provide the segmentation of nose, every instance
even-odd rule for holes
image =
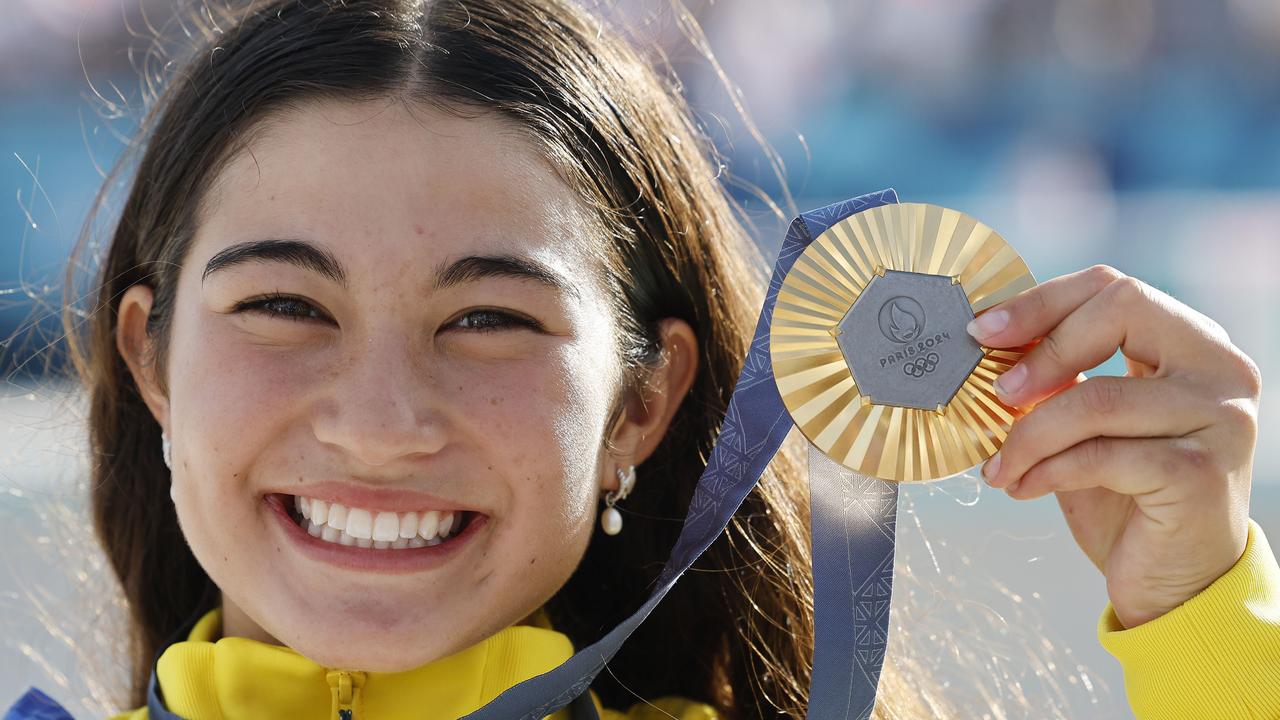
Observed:
[[[318,411],[313,422],[313,431],[318,440],[343,449],[370,466],[384,465],[402,457],[439,452],[446,440],[440,409],[433,404],[432,378],[424,364],[417,360],[413,344],[402,335],[386,333],[377,338],[370,337],[361,351],[351,353],[343,368],[331,375],[323,393],[322,410]]]

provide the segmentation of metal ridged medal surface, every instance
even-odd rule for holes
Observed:
[[[784,404],[801,433],[827,456],[856,472],[894,482],[926,481],[956,474],[983,462],[999,449],[1019,411],[1000,402],[993,388],[994,379],[1018,361],[1027,348],[993,349],[978,346],[965,332],[962,321],[1037,284],[1020,255],[992,228],[961,212],[932,204],[895,203],[856,213],[830,227],[807,246],[783,280],[770,323],[771,366]],[[944,379],[925,400],[909,384],[949,362],[954,382]],[[875,306],[854,307],[864,291]],[[948,286],[954,286],[954,301],[947,299]],[[943,312],[936,312],[939,303],[950,303]]]

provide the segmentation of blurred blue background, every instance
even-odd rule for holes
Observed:
[[[1020,251],[1041,280],[1104,261],[1145,280],[1220,322],[1269,379],[1280,376],[1280,324],[1272,315],[1280,296],[1280,58],[1280,4],[1272,0],[894,0],[687,2],[739,96],[725,92],[707,60],[688,44],[666,2],[608,2],[602,10],[666,50],[680,74],[699,121],[724,154],[730,176],[758,184],[780,203],[785,192],[733,104],[739,100],[785,165],[787,186],[801,210],[892,185],[904,201],[937,203],[969,212],[995,228]],[[0,0],[0,339],[0,372],[12,394],[5,426],[30,429],[24,414],[36,406],[45,358],[32,356],[61,335],[56,319],[64,263],[103,176],[133,128],[141,97],[138,64],[149,43],[143,16],[169,17],[170,0]],[[990,526],[1048,532],[1022,542],[1017,559],[976,554],[995,578],[1016,576],[1048,596],[1049,635],[1064,636],[1093,669],[1104,696],[1078,717],[1128,717],[1118,668],[1090,636],[1106,594],[1095,569],[1076,551],[1052,501],[1016,504],[997,492],[987,502],[939,513],[931,534],[987,540]],[[1252,516],[1280,538],[1280,453],[1278,413],[1262,405]],[[47,463],[14,460],[34,445],[14,441],[4,447],[5,482],[15,489],[38,487]],[[783,229],[744,188],[732,188],[760,223],[759,242],[772,260]],[[0,706],[40,676],[24,650],[20,673],[0,687]],[[901,555],[917,539],[903,522]],[[120,118],[109,117],[110,103],[132,108]],[[1124,372],[1115,358],[1097,372]],[[1056,567],[1040,559],[1060,553]]]
[[[1269,317],[1280,287],[1272,278],[1280,269],[1280,7],[1271,0],[1080,1],[908,0],[893,3],[741,0],[717,3],[688,1],[752,119],[785,164],[787,184],[800,209],[892,185],[906,201],[934,202],[970,212],[1001,232],[1025,257],[1040,280],[1103,261],[1146,280],[1217,320],[1271,378],[1280,370],[1280,324]],[[107,168],[132,130],[141,99],[138,63],[149,42],[145,21],[169,17],[167,0],[0,0],[0,293],[0,373],[12,379],[41,368],[29,356],[59,334],[52,326],[38,337],[16,332],[33,319],[32,295],[58,305],[63,262]],[[759,185],[781,203],[783,190],[706,62],[680,35],[665,0],[609,2],[605,10],[669,52],[700,122],[726,157],[729,174]],[[1258,481],[1280,483],[1280,446],[1260,446]],[[775,254],[782,232],[761,213],[760,244]],[[1276,420],[1263,408],[1262,434],[1273,437]],[[753,209],[761,208],[742,188],[732,188]],[[112,105],[130,109],[110,119]]]

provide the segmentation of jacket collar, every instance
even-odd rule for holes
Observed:
[[[221,638],[221,608],[216,608],[199,617],[185,639],[165,646],[154,665],[148,697],[151,720],[205,720],[303,717],[360,720],[364,718],[429,720],[461,717],[481,707],[512,685],[551,670],[573,655],[574,649],[568,637],[552,629],[544,610],[534,615],[534,625],[513,625],[458,653],[409,670],[391,673],[363,672],[321,666],[290,648],[237,637]],[[559,720],[569,720],[569,711],[563,710],[549,717]],[[599,710],[598,699],[591,693],[592,704]]]

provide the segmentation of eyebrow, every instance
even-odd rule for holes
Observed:
[[[239,265],[277,262],[289,264],[319,274],[346,289],[348,273],[339,259],[327,250],[304,240],[288,238],[271,238],[238,243],[220,251],[209,260],[202,275],[202,282],[213,273]],[[437,264],[432,289],[434,291],[485,278],[508,278],[533,280],[575,297],[580,296],[574,285],[547,266],[529,257],[509,254],[468,255],[447,264],[443,261]]]

